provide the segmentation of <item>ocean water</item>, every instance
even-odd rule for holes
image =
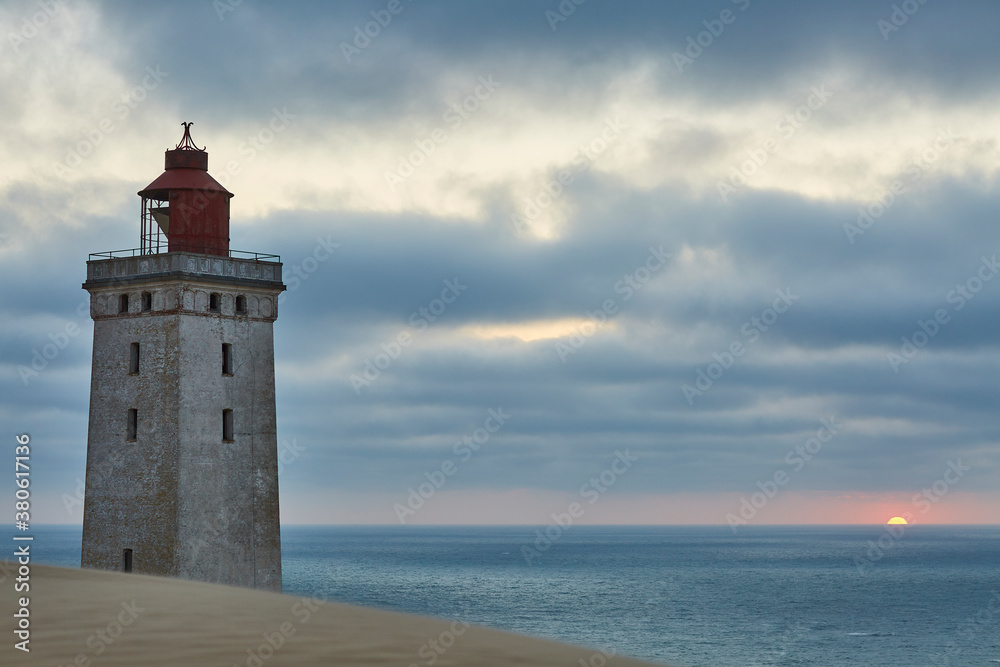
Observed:
[[[317,596],[374,607],[456,619],[687,667],[816,666],[964,666],[1000,664],[1000,527],[910,526],[893,533],[879,526],[805,527],[743,527],[736,536],[726,527],[571,527],[545,548],[526,558],[524,548],[535,549],[536,527],[315,527],[282,527],[284,592]],[[79,566],[79,526],[37,527],[34,562]]]

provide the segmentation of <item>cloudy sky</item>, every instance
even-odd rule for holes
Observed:
[[[80,523],[78,493],[85,467],[92,333],[82,284],[88,253],[138,246],[140,189],[161,173],[163,151],[178,142],[184,120],[210,155],[210,172],[232,191],[232,247],[281,254],[288,286],[275,329],[283,523],[544,523],[579,502],[582,523],[869,523],[908,513],[916,523],[1000,522],[1000,281],[999,112],[995,2],[677,2],[588,0],[267,2],[230,0],[148,3],[43,0],[0,3],[0,272],[2,296],[0,413],[11,448],[17,432],[32,435],[36,522]]]

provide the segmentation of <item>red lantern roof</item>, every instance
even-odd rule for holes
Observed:
[[[226,190],[223,186],[204,170],[185,168],[169,168],[139,193],[137,193],[141,196],[153,199],[166,200],[168,191],[180,189],[209,191],[224,193],[231,199],[234,195]]]
[[[165,172],[137,194],[143,197],[160,200],[166,200],[170,190],[194,190],[224,193],[231,199],[234,195],[208,174],[208,155],[204,148],[197,148],[190,136],[190,123],[183,123],[185,129],[183,138],[174,149],[165,151]]]

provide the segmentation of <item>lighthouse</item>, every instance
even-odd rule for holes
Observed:
[[[91,254],[83,287],[89,292],[94,331],[82,552],[82,567],[156,575],[281,591],[281,574],[273,330],[283,286],[279,256],[229,249],[230,193],[208,173],[208,153],[191,139],[191,123],[185,123],[182,141],[165,153],[165,171],[138,194],[141,200],[139,248]]]

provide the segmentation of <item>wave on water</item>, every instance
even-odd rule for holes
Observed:
[[[867,637],[881,637],[894,636],[896,633],[888,632],[849,632],[846,636]]]

